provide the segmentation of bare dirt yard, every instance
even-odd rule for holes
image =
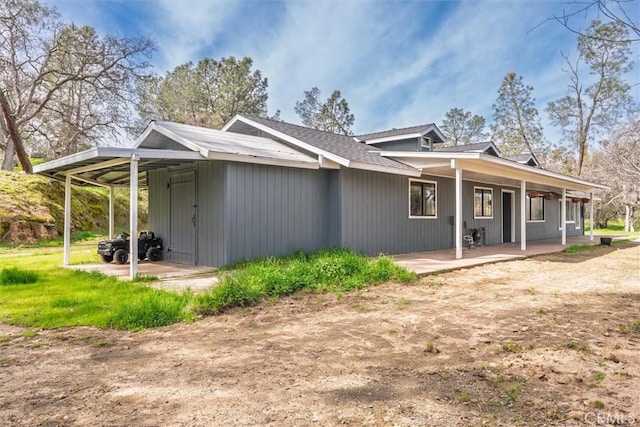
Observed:
[[[38,330],[35,336],[24,328],[0,324],[0,425],[90,426],[337,425],[462,425],[640,425],[640,245],[626,244],[571,256],[560,254],[473,268],[424,278],[412,284],[389,283],[349,294],[306,294],[265,302],[253,308],[235,310],[196,322],[135,333],[89,328]]]

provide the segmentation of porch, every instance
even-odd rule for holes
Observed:
[[[436,273],[478,266],[486,264],[522,259],[534,256],[560,252],[571,245],[600,244],[600,236],[595,236],[592,241],[589,235],[568,238],[565,246],[559,239],[538,240],[527,242],[526,250],[522,250],[520,242],[489,245],[463,249],[464,255],[461,259],[456,257],[456,249],[449,249],[401,254],[392,256],[399,265],[417,273],[420,276]],[[616,238],[622,238],[625,236],[605,236]]]

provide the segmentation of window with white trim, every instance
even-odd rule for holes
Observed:
[[[474,218],[485,218],[489,219],[493,218],[493,209],[492,207],[493,191],[491,188],[479,187],[474,187]]]
[[[580,228],[580,203],[574,203],[572,199],[569,198],[564,201],[566,208],[566,222],[575,224],[575,229]],[[561,223],[562,211],[561,213],[562,203],[562,198],[558,205],[560,209],[559,217]],[[560,231],[562,228],[562,224],[560,224]]]
[[[528,195],[526,195],[526,210],[527,208],[526,217],[526,221],[544,221],[544,197],[531,197]]]
[[[437,183],[432,181],[417,180],[411,179],[409,181],[409,218],[437,218],[437,202],[436,198],[437,190]]]
[[[568,200],[565,200],[566,206],[566,222],[571,223],[575,223],[576,219],[576,208],[577,204],[573,203],[574,202],[570,199],[566,199]]]

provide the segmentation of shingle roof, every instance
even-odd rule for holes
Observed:
[[[419,133],[430,126],[434,126],[434,124],[426,124],[422,125],[403,128],[395,129],[355,136],[358,140],[365,141],[373,139],[388,137],[400,135],[409,134]]]
[[[252,121],[270,128],[325,151],[351,161],[360,162],[375,165],[399,169],[414,170],[412,167],[391,159],[383,157],[378,154],[379,149],[357,142],[351,137],[313,129],[276,120],[242,114],[240,116]]]

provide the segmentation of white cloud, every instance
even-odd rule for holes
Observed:
[[[293,110],[295,102],[303,97],[303,91],[317,85],[326,97],[335,89],[340,89],[356,116],[355,132],[366,132],[427,122],[439,122],[446,111],[453,107],[461,107],[491,119],[491,109],[501,80],[509,70],[523,75],[525,83],[534,87],[534,93],[549,139],[557,139],[557,133],[549,126],[544,109],[547,102],[565,94],[567,78],[561,69],[565,65],[559,51],[575,52],[576,36],[554,21],[535,27],[561,9],[566,5],[561,0],[545,1],[525,0],[516,2],[497,0],[449,2],[435,1],[402,2],[398,1],[290,1],[283,2],[187,1],[164,0],[125,2],[55,0],[63,14],[80,23],[96,26],[100,31],[127,34],[138,32],[157,40],[158,52],[154,60],[157,72],[161,73],[189,60],[197,61],[204,57],[251,56],[255,65],[269,80],[269,112],[281,109],[283,120],[298,122]],[[636,85],[640,79],[637,67],[629,76]],[[635,56],[640,47],[636,43]]]

